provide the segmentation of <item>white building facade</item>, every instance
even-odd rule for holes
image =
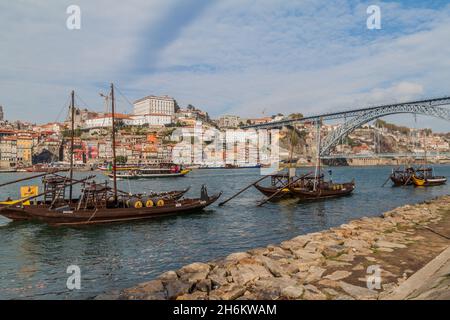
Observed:
[[[135,115],[131,116],[118,114],[116,117],[116,124],[121,120],[125,126],[142,126],[146,125],[151,126],[163,126],[172,123],[173,117],[169,115],[165,114],[157,114]],[[109,115],[106,116],[98,117],[86,120],[84,124],[84,128],[86,129],[103,128],[112,126],[112,117]]]
[[[124,122],[128,125],[137,126],[142,126],[146,125],[151,126],[163,126],[167,124],[173,123],[172,119],[174,118],[170,115],[164,114],[147,114],[145,115],[137,115],[131,116],[129,120],[128,120]]]
[[[173,116],[175,112],[175,100],[168,96],[148,96],[137,100],[133,103],[134,107],[134,115],[162,114],[167,115]]]

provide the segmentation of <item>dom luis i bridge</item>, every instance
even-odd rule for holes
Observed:
[[[373,120],[389,115],[406,113],[430,116],[450,121],[450,109],[446,108],[450,105],[450,96],[437,98],[407,102],[374,106],[343,111],[333,112],[299,118],[289,119],[247,126],[243,128],[270,129],[281,128],[285,126],[292,125],[299,123],[315,123],[319,131],[323,121],[344,119],[344,122],[320,141],[320,154],[321,158],[349,157],[349,155],[331,155],[330,152],[338,143],[352,131]],[[405,156],[425,157],[427,154],[404,153],[406,154],[385,154],[384,157]],[[440,153],[441,156],[449,156],[449,154]],[[357,155],[361,158],[369,155]]]

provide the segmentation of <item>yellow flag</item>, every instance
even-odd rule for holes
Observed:
[[[21,198],[26,198],[38,195],[38,186],[23,186],[20,188]]]

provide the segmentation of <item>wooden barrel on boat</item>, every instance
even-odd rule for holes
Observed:
[[[165,203],[164,199],[160,198],[153,198],[149,200],[152,202],[152,206],[158,206],[160,207],[165,205]]]
[[[144,207],[147,207],[146,202],[147,202],[149,198],[148,196],[144,196],[140,198],[141,201]]]
[[[126,205],[127,203],[127,207],[136,208],[138,209],[143,207],[143,203],[142,202],[139,198],[135,197],[131,197],[131,198],[127,200]]]
[[[125,207],[129,204],[126,203],[129,201],[120,196],[117,198],[117,202],[116,203],[113,196],[111,196],[107,198],[107,207],[114,207],[121,206]]]
[[[153,199],[147,196],[141,198],[141,201],[145,207],[153,207],[154,205]]]

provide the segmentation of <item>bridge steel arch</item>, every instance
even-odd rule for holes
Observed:
[[[328,155],[332,147],[336,145],[341,138],[362,125],[375,119],[389,115],[395,114],[408,113],[419,114],[437,117],[445,120],[450,121],[450,110],[442,107],[450,105],[450,95],[445,97],[422,100],[369,107],[343,111],[333,112],[293,119],[287,119],[259,124],[251,125],[243,127],[243,129],[266,129],[279,128],[297,123],[302,123],[309,122],[320,123],[323,121],[341,119],[345,119],[345,123],[327,135],[321,142],[321,156]]]
[[[355,117],[349,120],[335,130],[328,134],[323,140],[321,144],[320,152],[320,156],[329,154],[330,150],[339,142],[341,138],[362,125],[375,119],[394,114],[409,113],[426,115],[435,117],[450,121],[450,110],[440,107],[434,106],[429,102],[419,103],[409,103],[384,106],[376,108],[369,108]]]

